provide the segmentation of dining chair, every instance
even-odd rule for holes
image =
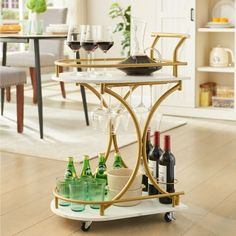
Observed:
[[[16,105],[17,113],[17,130],[18,134],[23,132],[23,128],[24,108],[24,85],[26,82],[26,73],[24,70],[17,68],[0,66],[0,78],[1,98],[1,114],[3,117],[4,103],[4,98],[5,88],[12,86],[16,86],[16,99],[17,107]]]
[[[25,52],[12,52],[7,54],[7,66],[22,67],[28,67],[32,85],[33,89],[33,102],[37,104],[37,89],[36,74],[35,65],[34,50],[34,46],[32,41],[30,41],[29,46],[29,51]],[[40,43],[40,61],[41,67],[50,67],[54,66],[54,61],[58,59],[63,57],[64,53],[64,40],[41,40]],[[43,20],[44,26],[44,31],[49,24],[65,24],[67,16],[67,8],[50,8],[45,12],[40,14],[40,19]],[[64,82],[60,82],[61,91],[63,98],[66,98],[66,94],[65,89]],[[8,88],[7,98],[8,102],[10,99],[10,92]],[[60,72],[64,71],[61,67]]]

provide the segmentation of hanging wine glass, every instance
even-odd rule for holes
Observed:
[[[91,115],[92,117],[91,122],[92,120],[92,126],[97,130],[101,131],[106,134],[114,131],[113,127],[114,127],[116,122],[118,121],[117,118],[117,114],[111,107],[111,98],[109,94],[108,97],[108,105],[106,108],[104,105],[104,95],[101,95],[100,104],[97,108],[93,110]]]
[[[148,109],[145,105],[143,101],[143,86],[141,86],[140,101],[140,102],[134,109],[136,113],[141,114],[145,113],[149,110]]]

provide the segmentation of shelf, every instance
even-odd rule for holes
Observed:
[[[197,71],[202,72],[211,72],[226,73],[233,73],[235,72],[235,68],[233,67],[213,67],[208,66],[204,67],[199,67],[198,66]]]
[[[214,111],[234,111],[234,108],[227,108],[221,107],[223,108],[219,107],[215,107],[211,106],[207,107],[200,107],[200,105],[197,109],[203,110]]]
[[[62,217],[75,220],[86,221],[105,221],[121,219],[149,215],[161,213],[172,212],[187,209],[187,206],[181,203],[173,208],[171,204],[165,205],[159,203],[158,199],[152,199],[148,200],[144,200],[139,204],[135,206],[129,207],[124,207],[112,206],[107,209],[104,216],[100,216],[99,211],[92,209],[87,205],[85,211],[81,212],[74,212],[68,207],[64,207],[60,206],[57,210],[55,207],[55,202],[56,201],[52,200],[50,206],[53,213]]]
[[[211,33],[217,32],[232,33],[236,32],[235,28],[198,28],[198,32],[213,32]]]

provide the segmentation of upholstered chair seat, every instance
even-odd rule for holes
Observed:
[[[3,115],[4,103],[4,96],[5,88],[7,88],[12,86],[16,86],[16,91],[17,111],[17,129],[18,133],[22,133],[23,131],[23,127],[24,107],[24,85],[26,82],[26,72],[23,70],[18,68],[8,67],[2,67],[1,65],[0,70],[0,78],[1,98],[1,115]]]

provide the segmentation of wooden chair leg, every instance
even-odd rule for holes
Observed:
[[[6,90],[6,99],[9,103],[11,100],[11,87],[7,87]]]
[[[65,86],[64,82],[60,81],[60,84],[62,96],[64,98],[66,98],[66,95]],[[63,67],[59,67],[59,73],[62,73],[63,71]]]
[[[34,67],[30,67],[29,70],[30,75],[31,79],[31,81],[33,89],[33,103],[36,104],[37,102],[37,85],[36,76],[36,72]]]
[[[18,133],[22,133],[23,131],[23,126],[24,110],[24,85],[20,84],[22,85],[17,85],[16,88],[17,105],[17,129]]]

